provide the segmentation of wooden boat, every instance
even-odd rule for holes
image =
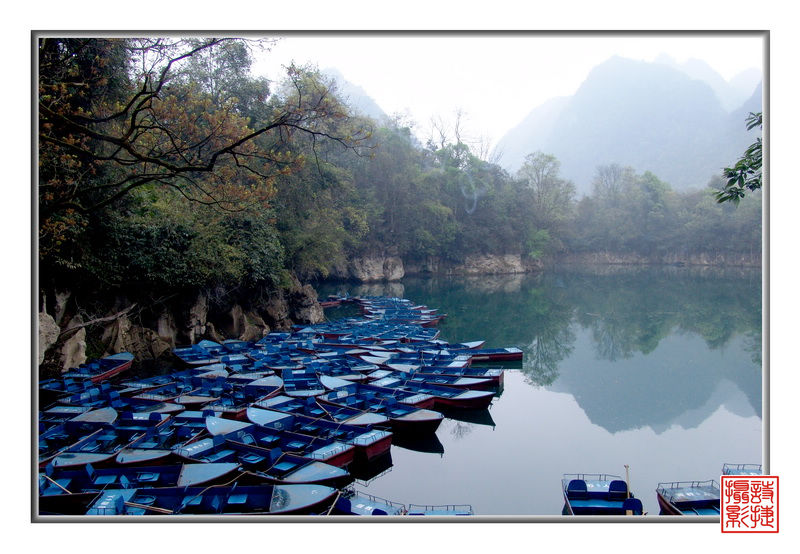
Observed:
[[[659,504],[662,514],[673,515],[705,515],[720,516],[720,491],[719,486],[715,480],[707,481],[688,481],[659,483],[656,491]]]
[[[732,464],[726,463],[723,464],[722,475],[762,475],[762,464]]]
[[[504,385],[504,374],[505,370],[502,368],[488,368],[479,366],[475,367],[470,366],[460,369],[453,369],[437,367],[424,366],[415,371],[419,375],[432,375],[471,378],[486,379],[490,379],[492,387],[499,388]]]
[[[354,454],[364,460],[369,461],[389,451],[392,439],[392,433],[384,430],[366,428],[337,422],[324,418],[315,418],[295,413],[280,412],[250,406],[247,410],[247,419],[252,422],[265,427],[277,429],[284,429],[294,432],[318,438],[334,440],[353,445],[356,450]]]
[[[255,407],[287,413],[293,413],[307,416],[313,418],[325,418],[338,423],[343,423],[351,426],[384,428],[389,426],[388,418],[377,413],[364,411],[350,407],[327,404],[323,406],[318,403],[315,398],[294,398],[283,395],[279,395],[274,397],[254,402],[252,406]]]
[[[39,412],[38,417],[40,432],[78,416],[93,410],[89,407],[68,405],[57,405]]]
[[[122,382],[118,391],[121,396],[133,396],[147,392],[152,390],[175,382],[175,378],[171,375],[158,375],[145,378],[129,380]]]
[[[618,476],[603,474],[565,474],[562,480],[562,490],[565,501],[567,513],[571,515],[643,515],[643,509],[641,501],[630,494],[627,483]]]
[[[118,417],[118,412],[112,408],[103,408],[92,410],[79,414],[71,419],[45,429],[44,424],[40,421],[40,431],[38,439],[39,465],[43,467],[54,457],[80,440],[103,427],[114,422]]]
[[[61,398],[67,397],[84,392],[94,386],[90,379],[55,378],[39,381],[39,406],[46,407],[51,405]]]
[[[319,461],[339,467],[345,467],[354,460],[355,446],[333,439],[308,436],[283,429],[263,427],[257,424],[210,417],[206,421],[207,429],[213,438],[210,447],[207,439],[193,443],[176,452],[190,458],[201,452],[206,456],[211,455],[214,462],[219,456],[231,454],[222,452],[231,449],[238,453],[243,453],[248,456],[236,456],[245,465],[255,465],[264,462],[259,457],[270,457],[266,452],[277,447],[282,451],[313,460]]]
[[[62,375],[62,379],[89,379],[93,383],[98,383],[115,376],[124,371],[128,370],[132,365],[134,358],[133,354],[126,352],[121,352],[82,364],[76,368],[72,368]]]
[[[106,424],[63,449],[54,456],[48,460],[55,468],[82,466],[90,463],[94,465],[110,463],[120,451],[144,435],[148,429],[154,428],[165,423],[170,416],[156,413],[146,414],[140,414],[126,413],[119,418],[112,424]]]
[[[214,355],[207,349],[197,344],[185,347],[180,347],[173,349],[172,353],[184,363],[189,366],[203,366],[220,362],[219,361],[220,354]]]
[[[328,391],[354,391],[370,393],[372,397],[377,398],[378,402],[393,399],[398,403],[422,409],[431,409],[434,405],[435,399],[432,394],[423,393],[394,388],[377,387],[370,384],[355,383],[333,377],[320,375],[320,381]]]
[[[319,402],[322,407],[329,411],[342,408],[354,409],[369,413],[373,413],[387,418],[392,431],[396,433],[419,433],[423,434],[432,433],[438,428],[444,417],[442,413],[403,402],[401,398],[394,397],[393,392],[387,393],[382,389],[369,387],[369,385],[352,384],[352,386],[338,388],[318,397]],[[427,396],[431,405],[434,397]]]
[[[335,503],[334,508],[334,513],[341,515],[376,516],[386,515],[397,516],[404,515],[407,510],[404,504],[384,499],[353,488],[349,488],[342,491]]]
[[[147,429],[143,435],[118,452],[115,458],[116,463],[122,465],[136,465],[164,463],[174,457],[174,449],[200,439],[207,433],[205,427],[199,429],[195,426],[183,424],[180,420],[171,420],[162,425]]]
[[[46,496],[95,492],[109,489],[151,487],[181,487],[205,485],[224,482],[231,479],[235,476],[240,465],[235,463],[190,463],[179,465],[162,465],[139,467],[115,467],[95,469],[91,464],[78,468],[57,468],[49,463],[39,475],[39,496]]]
[[[232,486],[198,487],[178,487],[139,489],[122,489],[104,492],[89,508],[87,515],[109,516],[114,515],[171,515],[182,514],[205,515],[236,514],[240,515],[311,514],[327,511],[337,493],[336,489],[322,485],[264,485],[242,486],[236,484]]]
[[[450,387],[424,383],[418,383],[412,380],[392,376],[370,382],[370,386],[392,390],[397,389],[417,393],[430,395],[434,397],[434,408],[451,409],[480,409],[487,408],[494,397],[494,391],[472,390],[461,390]]]
[[[283,385],[285,394],[292,397],[311,397],[323,394],[326,390],[314,371],[303,369],[287,369],[282,372]]]
[[[470,355],[472,362],[516,361],[522,360],[523,352],[519,348],[511,347],[506,348],[499,348],[489,349],[483,348],[470,350],[466,353]]]
[[[473,390],[485,390],[495,388],[495,384],[491,379],[427,373],[421,373],[415,370],[409,371],[399,371],[391,369],[378,370],[369,374],[369,378],[374,382],[389,378],[393,378],[403,381],[407,381],[424,385],[431,385],[444,386],[458,389]],[[389,364],[390,369],[393,364]]]

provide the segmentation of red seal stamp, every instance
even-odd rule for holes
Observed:
[[[722,475],[721,480],[721,532],[773,533],[777,533],[779,520],[778,515],[778,476],[748,475]]]

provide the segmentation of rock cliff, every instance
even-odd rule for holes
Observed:
[[[287,330],[295,323],[319,323],[325,318],[316,293],[310,285],[303,285],[295,279],[288,288],[281,290],[264,290],[222,294],[218,291],[201,291],[191,295],[176,295],[166,300],[139,299],[135,302],[127,298],[82,298],[63,292],[42,293],[41,311],[38,316],[38,337],[40,376],[52,376],[93,358],[123,351],[132,352],[138,360],[169,359],[172,348],[195,343],[204,338],[219,341],[226,339],[257,340],[272,330]]]

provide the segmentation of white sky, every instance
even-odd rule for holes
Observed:
[[[550,98],[574,94],[593,67],[615,55],[651,62],[663,52],[680,63],[690,58],[703,59],[727,81],[747,68],[763,69],[763,38],[755,36],[715,34],[699,35],[539,34],[408,34],[372,34],[287,34],[254,68],[254,72],[276,79],[281,76],[280,67],[293,61],[299,64],[313,63],[321,69],[335,67],[352,83],[363,88],[387,114],[407,113],[415,123],[415,131],[422,137],[426,137],[433,115],[451,121],[457,108],[464,111],[466,134],[472,138],[485,137],[494,143],[519,122],[534,108]]]

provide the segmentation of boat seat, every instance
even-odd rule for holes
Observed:
[[[136,474],[136,478],[138,482],[146,483],[158,481],[159,475],[157,472],[141,472]]]
[[[622,508],[624,512],[631,511],[635,515],[643,514],[644,511],[642,503],[638,498],[630,497],[632,498],[627,498],[623,501]]]
[[[279,441],[279,437],[274,435],[262,435],[258,440],[261,444],[267,446],[271,446]]]
[[[301,442],[297,441],[290,441],[286,446],[291,449],[296,450],[303,450],[305,446],[305,444]]]
[[[247,453],[240,456],[241,463],[250,464],[256,464],[266,459],[265,457],[257,454],[251,453]]]
[[[93,480],[94,484],[99,485],[107,485],[112,484],[116,482],[117,476],[112,474],[113,475],[97,475]]]
[[[239,506],[246,505],[248,497],[248,493],[236,493],[230,495],[227,499],[227,504],[232,505]]]
[[[608,495],[608,499],[614,501],[620,501],[626,499],[628,495],[628,488],[626,482],[619,480],[612,480],[609,485]]]
[[[273,466],[276,471],[283,472],[287,472],[293,469],[296,465],[295,463],[288,461],[283,461]]]
[[[119,482],[120,486],[124,489],[131,488],[131,483],[129,479],[123,474],[124,475],[120,475]]]
[[[587,498],[588,494],[587,486],[585,481],[581,479],[573,479],[568,483],[567,488],[567,495],[569,499],[583,499]]]

